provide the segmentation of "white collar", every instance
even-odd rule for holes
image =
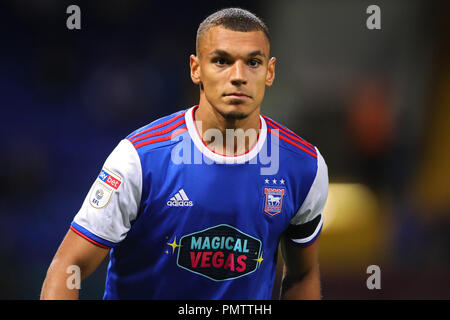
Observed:
[[[217,163],[234,164],[242,164],[252,159],[257,156],[259,152],[262,148],[265,142],[267,135],[267,128],[265,120],[259,115],[261,124],[260,131],[257,142],[249,151],[244,154],[239,155],[235,156],[227,156],[216,153],[207,147],[200,136],[196,126],[194,122],[194,111],[199,106],[194,106],[186,111],[185,116],[186,125],[191,138],[193,141],[195,146],[199,149],[201,153]]]

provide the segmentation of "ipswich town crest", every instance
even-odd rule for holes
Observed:
[[[281,212],[282,208],[283,198],[285,192],[285,188],[275,188],[265,187],[264,190],[265,195],[265,199],[264,212],[268,213],[270,215],[275,215]]]

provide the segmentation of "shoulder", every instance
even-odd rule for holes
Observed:
[[[286,127],[267,117],[263,116],[267,126],[268,136],[273,140],[278,142],[280,153],[280,158],[287,162],[287,166],[293,177],[301,177],[296,180],[299,198],[298,205],[298,211],[291,219],[290,224],[299,227],[290,228],[288,233],[296,245],[304,246],[312,243],[320,232],[323,222],[321,214],[325,205],[328,194],[329,181],[328,176],[328,168],[326,163],[318,148]]]
[[[136,130],[127,136],[125,139],[129,141],[139,153],[140,153],[157,148],[168,146],[174,143],[173,139],[183,133],[187,131],[185,119],[185,114],[187,110],[182,110],[175,113],[160,118]]]
[[[278,141],[279,146],[285,150],[288,150],[294,158],[301,158],[308,162],[317,163],[317,161],[320,156],[320,154],[317,147],[306,140],[286,127],[266,116],[262,115],[262,116],[266,123],[267,127],[267,131],[272,141]]]
[[[275,145],[278,145],[279,159],[283,164],[283,168],[291,173],[293,177],[299,177],[299,181],[302,185],[301,189],[307,194],[310,188],[303,189],[304,186],[311,186],[315,183],[322,185],[328,185],[328,168],[326,163],[318,148],[284,126],[265,116],[263,116],[267,126],[268,137],[270,140],[272,150]]]

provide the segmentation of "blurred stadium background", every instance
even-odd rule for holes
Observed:
[[[320,148],[328,164],[331,183],[320,250],[323,293],[325,299],[450,299],[450,4],[446,1],[401,0],[397,1],[326,0],[278,1],[103,1],[15,0],[0,3],[0,113],[0,299],[37,299],[50,261],[106,157],[120,140],[130,132],[156,118],[197,103],[198,90],[190,81],[188,58],[195,50],[195,32],[201,20],[216,9],[237,6],[252,10],[266,21],[271,31],[273,55],[277,57],[276,84],[266,92],[263,113],[281,122]],[[102,298],[106,266],[105,262],[82,286],[80,297],[84,299]],[[66,7],[75,3],[81,7],[81,30],[69,31],[66,27]],[[366,7],[376,3],[381,9],[381,30],[368,30]],[[381,270],[381,290],[367,290],[368,265],[379,265]]]

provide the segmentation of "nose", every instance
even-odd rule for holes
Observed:
[[[238,60],[233,65],[231,69],[231,77],[230,79],[232,84],[236,86],[242,85],[246,85],[247,81],[245,73],[245,65],[242,61]]]

